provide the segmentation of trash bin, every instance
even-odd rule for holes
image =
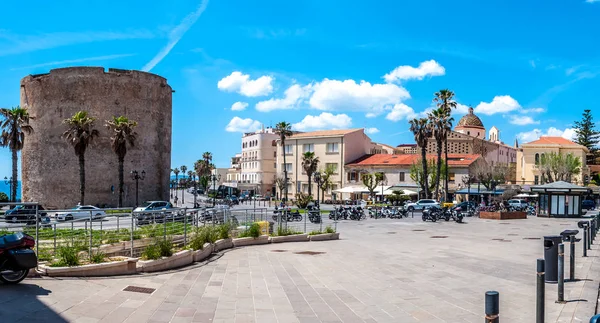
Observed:
[[[261,222],[256,222],[260,227],[260,234],[263,235],[268,235],[269,233],[269,226],[270,228],[269,222],[265,221],[259,221]]]
[[[548,282],[554,282],[554,283],[558,281],[558,246],[562,241],[562,236],[544,236],[544,249],[545,271],[545,281]]]

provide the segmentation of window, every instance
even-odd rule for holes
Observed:
[[[535,155],[535,165],[539,165],[540,160],[540,156],[537,152]]]
[[[276,158],[277,156],[277,151],[274,151],[273,157]]]
[[[293,154],[292,149],[292,145],[285,145],[284,148],[284,154],[287,155],[291,155]]]
[[[539,183],[539,177],[540,176],[536,175],[534,177],[534,185],[538,185]]]
[[[326,169],[327,169],[331,168],[334,174],[337,174],[338,172],[338,164],[336,163],[326,163],[325,165]]]
[[[450,173],[449,171],[448,176],[448,180],[451,181],[455,181],[455,173]]]
[[[282,169],[286,169],[284,170],[288,172],[288,174],[292,172],[292,164],[290,163],[285,163],[287,164],[282,164]]]
[[[351,172],[347,173],[347,180],[350,181],[358,181],[358,177],[359,177],[357,172]]]
[[[303,151],[304,153],[309,152],[314,152],[314,144],[304,144],[303,147]]]
[[[274,169],[276,169],[276,163],[274,163]]]
[[[302,184],[302,189],[300,190],[304,193],[308,193],[308,184]]]
[[[399,180],[400,182],[404,182],[405,180],[405,174],[404,172],[400,172],[399,175]]]
[[[339,151],[339,144],[337,143],[327,143],[326,146],[326,153],[338,153]]]

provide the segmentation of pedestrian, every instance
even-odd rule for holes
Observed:
[[[178,206],[178,198],[179,197],[175,196],[174,201],[175,206]]]

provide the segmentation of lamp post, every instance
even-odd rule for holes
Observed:
[[[193,190],[194,196],[194,206],[192,207],[196,208],[197,200],[197,187],[196,176],[196,172],[192,172],[192,176],[194,191]]]
[[[144,180],[146,174],[144,170],[143,169],[139,174],[137,170],[133,170],[130,174],[133,181],[134,179],[136,183],[136,208],[139,204],[139,197],[138,193],[139,189],[139,180]]]
[[[11,202],[15,202],[16,201],[16,197],[12,195],[13,191],[13,185],[16,185],[16,181],[15,180],[14,181],[12,176],[9,178],[5,176],[4,179],[5,184],[8,185],[9,185],[9,199]]]
[[[320,192],[319,192],[321,181],[321,174],[320,172],[316,172],[313,176],[314,176],[314,180],[317,185],[317,195],[316,202],[315,206],[319,207],[319,196]]]
[[[213,208],[215,207],[216,203],[217,191],[215,188],[215,182],[220,181],[221,177],[221,175],[219,174],[214,174],[214,172],[211,176],[211,178],[213,185],[214,192],[213,201]]]

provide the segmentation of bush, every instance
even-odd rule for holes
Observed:
[[[205,243],[213,243],[217,240],[218,234],[217,230],[212,227],[205,226],[197,229],[195,234],[190,242],[190,247],[194,250],[202,250]]]
[[[293,229],[289,228],[281,228],[281,227],[277,229],[277,236],[285,236],[297,234],[302,234],[302,232],[294,231]]]
[[[167,257],[172,256],[173,252],[173,248],[172,241],[169,239],[163,240],[165,239],[158,239],[152,244],[147,247],[141,255],[143,259],[150,260],[154,260],[159,259],[162,257]]]
[[[331,226],[327,226],[325,230],[326,233],[335,233],[335,231]]]
[[[9,200],[9,198],[6,193],[2,192],[0,192],[0,202],[8,202]]]
[[[106,256],[104,253],[100,251],[95,251],[97,252],[92,252],[92,254],[90,256],[90,262],[93,263],[101,263],[105,261]]]
[[[253,223],[248,230],[249,231],[249,235],[254,238],[258,238],[261,234],[260,229],[260,225],[257,223]]]
[[[318,230],[313,230],[315,231],[312,231],[308,234],[311,235],[315,235],[322,234],[322,232]]]
[[[296,194],[296,201],[295,203],[299,208],[304,209],[308,206],[309,203],[313,201],[313,200],[312,196],[309,195],[302,192],[300,192]]]
[[[222,224],[217,227],[218,235],[219,239],[226,239],[230,237],[231,226],[229,223],[225,223],[223,224]]]
[[[53,265],[57,267],[67,267],[76,266],[80,265],[78,253],[81,250],[76,246],[72,246],[66,245],[68,246],[62,246],[57,249],[57,255],[58,259]]]

